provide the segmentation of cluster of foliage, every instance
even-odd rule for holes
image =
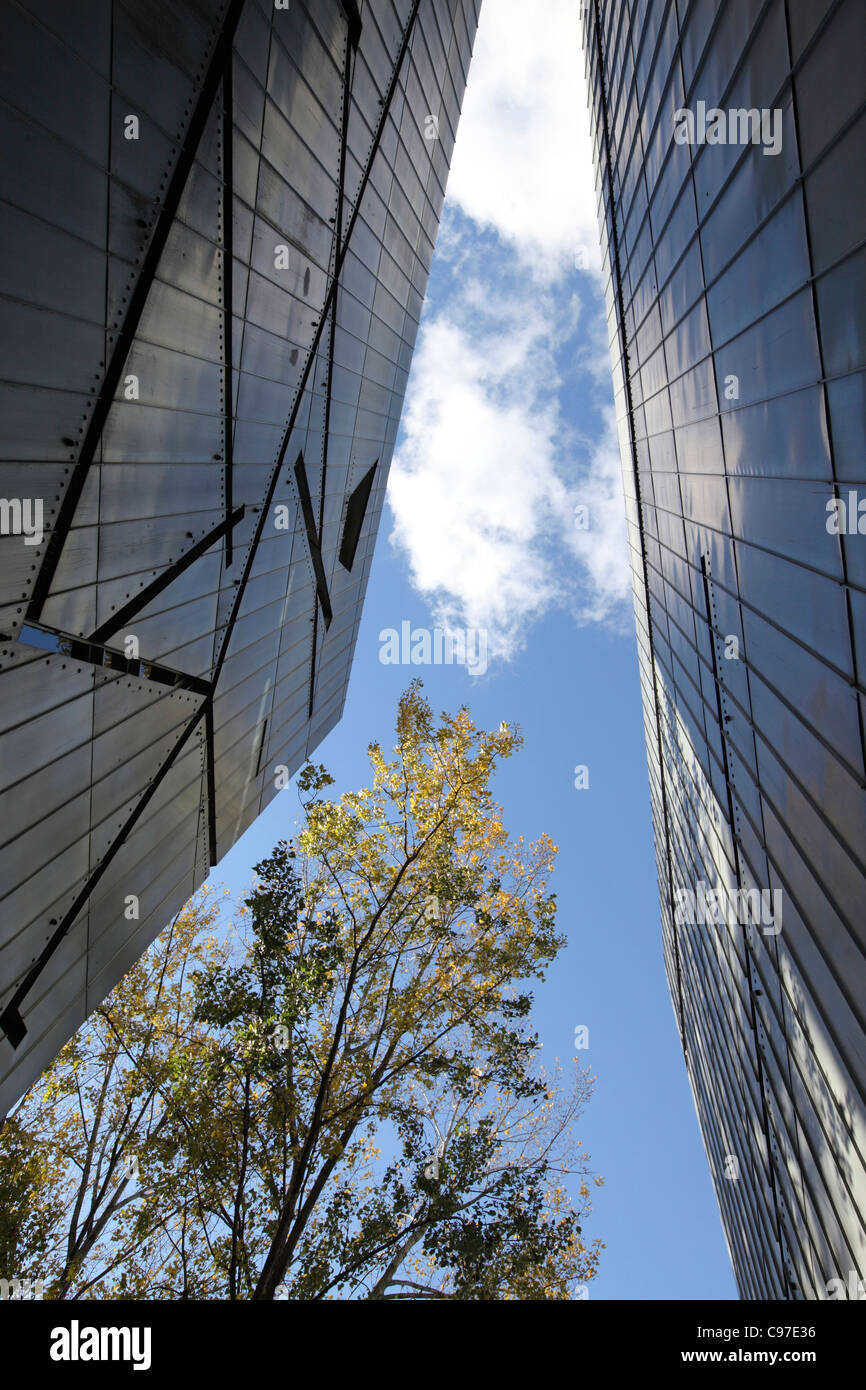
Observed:
[[[496,764],[520,745],[516,730],[479,731],[465,709],[436,721],[416,683],[401,699],[393,756],[371,744],[372,786],[328,801],[325,770],[308,766],[300,778],[305,817],[295,843],[281,842],[262,864],[232,928],[220,922],[219,903],[205,893],[192,902],[84,1025],[0,1132],[0,1183],[4,1196],[0,1244],[7,1269],[44,1275],[49,1297],[272,1299],[568,1299],[595,1274],[600,1244],[584,1245],[580,1226],[589,1208],[588,1167],[572,1127],[591,1090],[587,1073],[576,1072],[569,1087],[540,1067],[538,1040],[529,1028],[530,981],[541,979],[563,944],[546,882],[556,849],[544,835],[534,844],[509,841],[489,785]]]

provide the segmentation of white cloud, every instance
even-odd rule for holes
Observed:
[[[619,455],[613,420],[606,329],[597,280],[576,273],[575,254],[582,249],[587,267],[600,265],[591,154],[576,0],[544,0],[542,23],[526,24],[525,0],[485,0],[453,160],[434,274],[410,375],[400,443],[393,460],[388,496],[394,519],[391,541],[406,554],[414,586],[428,598],[439,626],[486,629],[490,656],[509,658],[521,648],[530,623],[557,606],[580,622],[601,621],[625,629],[630,593]],[[577,530],[574,509],[579,504],[589,507],[590,529]]]
[[[563,388],[555,356],[577,327],[575,301],[537,286],[498,297],[495,290],[502,277],[487,261],[482,277],[462,277],[459,289],[423,327],[413,363],[401,442],[392,466],[388,497],[395,521],[391,540],[406,552],[414,584],[432,602],[438,624],[487,629],[490,655],[509,658],[521,647],[527,624],[554,605],[564,605],[580,620],[617,619],[619,605],[629,592],[618,454],[608,426],[599,442],[584,440],[564,422],[558,394]],[[575,505],[589,507],[590,529],[576,530]],[[567,385],[579,379],[577,366]]]
[[[535,5],[528,21],[526,0],[484,0],[449,178],[448,197],[480,224],[489,226],[514,245],[539,278],[554,278],[583,251],[588,269],[600,268],[595,189],[577,0],[546,0]]]
[[[595,444],[587,469],[575,489],[580,504],[588,507],[590,524],[587,530],[572,528],[568,544],[584,568],[586,582],[581,587],[581,599],[578,616],[583,621],[608,622],[631,630],[631,621],[626,604],[631,595],[631,579],[628,565],[621,463],[613,408],[605,410],[605,431]]]

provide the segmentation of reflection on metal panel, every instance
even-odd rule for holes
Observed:
[[[584,44],[596,149],[614,379],[623,467],[667,975],[729,1249],[741,1295],[749,1299],[855,1297],[866,1272],[866,940],[863,909],[866,902],[866,537],[851,517],[866,500],[866,326],[862,247],[866,224],[863,181],[866,13],[858,0],[785,0],[726,6],[629,0],[591,0],[584,8]]]
[[[285,8],[258,0],[158,0],[146,6],[115,0],[75,8],[26,0],[3,3],[0,122],[5,163],[0,206],[0,408],[3,412],[0,622],[0,764],[5,811],[0,849],[0,1111],[4,1113],[257,815],[340,716],[477,22],[478,0],[296,0]],[[438,139],[427,139],[430,114],[438,116]]]

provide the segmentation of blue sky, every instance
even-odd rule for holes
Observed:
[[[498,773],[495,786],[511,835],[549,833],[560,850],[553,883],[569,945],[536,995],[534,1020],[547,1060],[573,1065],[575,1028],[588,1028],[589,1048],[576,1054],[597,1080],[579,1129],[594,1172],[605,1177],[584,1234],[606,1243],[591,1299],[735,1298],[736,1294],[664,976],[643,735],[599,264],[594,194],[575,3],[546,0],[549,22],[532,32],[518,19],[521,0],[485,0],[443,217],[342,722],[314,754],[335,776],[334,794],[370,780],[365,748],[373,738],[390,747],[397,700],[413,676],[420,676],[435,710],[468,704],[478,724],[518,723],[525,745]],[[408,620],[415,628],[483,631],[490,657],[483,675],[452,665],[417,667],[382,664],[380,634]],[[211,880],[237,893],[251,881],[253,864],[294,830],[299,803],[292,786],[281,793],[215,870]],[[574,788],[577,765],[588,768],[588,787]]]

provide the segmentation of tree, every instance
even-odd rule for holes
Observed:
[[[53,1232],[62,1219],[63,1208],[59,1193],[63,1175],[62,1162],[52,1144],[42,1141],[25,1127],[14,1113],[0,1127],[0,1278],[38,1279],[51,1249]]]
[[[590,1088],[584,1073],[567,1089],[540,1067],[538,1042],[528,1025],[531,980],[542,978],[564,941],[555,931],[555,898],[545,886],[556,849],[545,835],[532,845],[509,841],[489,785],[494,768],[519,747],[519,733],[505,725],[490,734],[476,728],[465,708],[436,722],[416,682],[400,701],[393,757],[371,744],[372,785],[330,801],[323,794],[332,781],[322,768],[307,767],[299,780],[305,813],[295,845],[283,840],[256,868],[257,879],[243,905],[248,931],[203,957],[193,973],[183,1029],[151,1059],[146,1047],[137,1052],[138,1086],[159,1118],[136,1148],[144,1175],[136,1202],[118,1204],[113,1214],[122,1278],[101,1275],[100,1294],[243,1299],[567,1298],[594,1273],[599,1249],[582,1244],[580,1221],[588,1208],[587,1163],[571,1129]],[[124,1043],[130,1020],[109,1001],[106,1010]],[[570,1176],[581,1180],[575,1204],[565,1190]]]
[[[188,986],[188,969],[212,963],[222,951],[211,930],[219,909],[206,892],[181,912],[60,1052],[52,1065],[13,1111],[0,1132],[0,1257],[4,1271],[44,1278],[48,1298],[84,1297],[115,1273],[122,1293],[123,1266],[158,1208],[171,1208],[171,1192],[153,1181],[152,1151],[168,1121],[163,1101],[174,1052],[189,1045],[199,1025],[194,1020],[194,996]],[[136,1212],[132,1221],[122,1220],[126,1212]]]
[[[408,1103],[397,1121],[400,1144],[379,1183],[336,1182],[332,1199],[313,1218],[288,1296],[322,1298],[335,1288],[373,1300],[444,1299],[568,1299],[595,1275],[600,1243],[585,1247],[578,1218],[589,1210],[586,1162],[570,1128],[591,1088],[588,1076],[580,1072],[566,1091],[536,1063],[519,1092],[491,1091],[491,1077],[477,1066],[468,1087],[441,1081],[430,1088],[409,1087]],[[580,1213],[570,1204],[563,1183],[572,1174],[580,1174]]]

